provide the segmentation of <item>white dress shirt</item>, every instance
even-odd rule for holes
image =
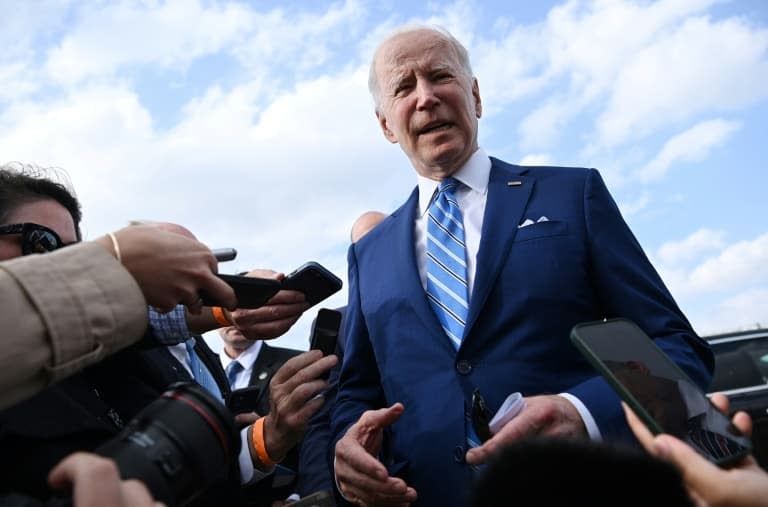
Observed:
[[[255,340],[252,345],[235,358],[230,358],[227,354],[225,349],[219,356],[222,366],[225,371],[232,361],[237,360],[243,368],[236,376],[234,384],[230,386],[232,390],[244,388],[249,386],[251,377],[253,372],[253,368],[262,347],[263,342],[259,340]]]
[[[453,176],[457,180],[461,183],[454,192],[462,213],[464,226],[466,250],[468,293],[471,303],[476,269],[476,259],[479,248],[487,195],[491,166],[491,161],[483,149],[479,148]],[[436,190],[440,182],[417,175],[417,183],[419,191],[419,204],[414,225],[415,253],[419,275],[425,291],[427,282],[426,251],[426,237],[428,218],[428,208],[435,196]],[[572,403],[579,413],[592,440],[601,440],[601,434],[593,417],[585,405],[576,397],[568,393],[559,394]]]

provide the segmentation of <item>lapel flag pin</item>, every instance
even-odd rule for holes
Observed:
[[[507,182],[507,185],[511,187],[516,186],[520,186],[522,185],[522,181],[520,180],[511,180]]]

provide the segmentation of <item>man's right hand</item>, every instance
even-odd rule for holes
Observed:
[[[348,501],[365,507],[382,506],[396,506],[409,505],[417,499],[417,493],[400,478],[390,477],[385,467],[376,457],[381,449],[384,429],[397,421],[404,411],[404,407],[400,402],[386,408],[364,412],[358,421],[350,427],[344,436],[337,442],[335,450],[334,471],[337,484],[342,494]]]
[[[122,264],[136,280],[143,293],[148,305],[155,307],[160,312],[168,312],[180,303],[194,310],[200,308],[200,292],[204,291],[229,308],[234,308],[237,303],[234,292],[231,287],[216,276],[217,262],[209,248],[194,239],[150,225],[137,225],[124,228],[114,233],[119,245]],[[110,251],[114,251],[110,237],[106,236],[95,240]]]

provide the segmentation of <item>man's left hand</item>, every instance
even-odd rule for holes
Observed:
[[[566,398],[556,395],[545,395],[526,398],[525,408],[496,434],[480,446],[469,450],[466,454],[467,464],[474,465],[485,463],[507,445],[525,438],[537,436],[560,437],[585,437],[587,433],[585,426],[576,408]]]

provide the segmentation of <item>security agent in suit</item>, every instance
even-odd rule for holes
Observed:
[[[404,205],[349,250],[349,298],[345,331],[347,345],[333,420],[335,439],[335,478],[345,499],[358,504],[467,505],[474,466],[485,462],[507,444],[532,435],[613,439],[630,437],[617,397],[568,341],[569,329],[578,322],[622,316],[636,321],[702,388],[710,381],[713,361],[706,343],[696,336],[627,226],[598,174],[595,170],[550,167],[534,168],[515,166],[486,155],[477,145],[478,120],[483,113],[478,84],[473,76],[466,51],[450,34],[427,27],[401,30],[386,39],[375,52],[369,83],[376,102],[376,114],[386,139],[401,146],[417,173],[418,186]],[[440,181],[456,179],[455,198],[461,211],[465,240],[468,309],[457,344],[451,343],[426,295],[429,209]],[[466,450],[471,428],[468,416],[474,389],[483,393],[493,414],[509,394],[520,391],[526,398],[526,408],[481,446]],[[393,461],[379,462],[382,431],[391,426],[392,438],[387,450]]]

